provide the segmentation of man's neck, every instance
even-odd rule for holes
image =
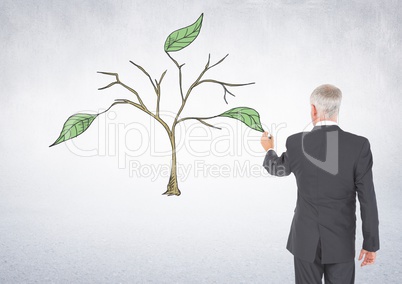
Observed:
[[[332,118],[328,119],[322,118],[318,118],[316,121],[315,119],[314,126],[325,125],[338,125],[337,118]]]

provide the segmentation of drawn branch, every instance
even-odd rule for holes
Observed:
[[[132,105],[148,114],[149,114],[142,106],[136,103],[126,99],[115,99],[116,102],[124,104],[128,104]]]
[[[108,88],[116,84],[123,86],[124,88],[128,90],[136,96],[140,104],[144,109],[148,110],[147,108],[140,97],[137,91],[123,83],[119,80],[119,76],[118,73],[104,72],[99,71],[96,73],[98,73],[115,77],[116,81],[104,87],[100,88],[97,89],[99,90],[103,90]]]
[[[221,130],[222,128],[215,126],[204,121],[206,119],[210,119],[215,117],[184,117],[186,118],[179,119],[177,122],[177,124],[186,120],[192,119],[196,120],[205,125],[209,127]]]
[[[222,113],[218,115],[207,117],[187,117],[177,120],[177,124],[186,120],[193,119],[200,121],[202,123],[206,120],[215,118],[220,117],[225,117],[235,119],[241,121],[249,127],[260,132],[264,132],[263,128],[260,121],[260,116],[258,112],[254,109],[247,107],[236,107]],[[206,126],[215,127],[208,123],[207,122]]]
[[[197,86],[203,83],[213,83],[218,84],[222,86],[224,90],[224,99],[227,105],[228,103],[226,98],[226,94],[229,94],[235,97],[235,95],[227,89],[227,86],[234,87],[250,85],[255,84],[254,82],[248,83],[239,84],[227,83],[211,79],[204,79],[206,80],[202,80],[197,83]]]
[[[185,97],[184,98],[183,94],[181,90],[182,102],[182,103],[177,113],[174,121],[172,127],[172,131],[174,131],[175,126],[177,123],[179,117],[184,108],[185,105],[190,94],[193,89],[201,79],[206,72],[208,71],[210,62],[210,53],[208,56],[208,60],[203,70],[198,77],[191,85],[188,90]],[[176,64],[179,68],[179,70],[181,70],[181,66],[179,66],[175,60],[167,53],[169,56]],[[180,79],[179,77],[179,81],[181,82]]]
[[[171,131],[169,127],[165,121],[161,118],[142,106],[130,100],[124,99],[117,99],[114,101],[121,103],[123,103],[131,105],[141,110],[149,115],[159,122],[165,129],[170,137],[171,134]]]
[[[196,119],[203,124],[212,128],[218,129],[221,130],[222,128],[215,126],[206,122],[201,119]]]
[[[166,123],[159,115],[160,90],[160,84],[167,71],[166,69],[161,76],[159,83],[157,83],[158,88],[155,85],[155,89],[157,96],[157,109],[156,114],[152,113],[145,105],[141,99],[137,91],[132,88],[121,82],[119,78],[118,73],[104,72],[97,71],[99,72],[97,73],[113,76],[115,77],[116,81],[104,87],[100,88],[99,89],[99,90],[103,90],[112,86],[116,84],[118,84],[122,86],[134,94],[135,94],[139,102],[139,104],[136,103],[126,99],[118,99],[115,101],[123,102],[134,106],[143,111],[158,121],[165,129],[169,135],[171,135],[171,131],[169,127]]]
[[[111,109],[114,105],[121,104],[125,104],[125,102],[121,101],[115,100],[115,102],[110,105],[109,108],[108,108],[104,111],[97,114],[99,115],[105,113]],[[138,106],[140,107],[139,104]]]
[[[228,53],[227,55],[226,55],[216,63],[209,67],[209,69],[210,69],[223,62],[229,55]]]
[[[156,85],[161,85],[161,83],[164,77],[167,72],[167,70],[165,70],[162,74],[159,80],[159,82],[155,82],[158,84]]]
[[[202,83],[206,82],[210,79],[206,80],[201,80],[205,73],[209,70],[223,62],[228,56],[230,54],[225,55],[224,57],[214,64],[210,66],[210,54],[209,54],[207,63],[206,64],[203,71],[202,71],[198,77],[193,83],[188,90],[185,98],[186,101],[194,88]],[[214,80],[216,83],[222,83],[229,86],[233,85],[246,85],[244,84],[233,84],[225,83]]]
[[[157,88],[148,72],[141,66],[137,64],[130,60],[129,62],[131,63],[143,72],[149,79],[153,87],[156,94],[157,95],[158,95]]]
[[[137,64],[130,60],[129,62],[131,63],[143,72],[149,79],[154,89],[155,93],[157,97],[156,108],[156,116],[159,117],[159,109],[161,90],[161,83],[167,71],[167,70],[164,71],[161,76],[159,80],[159,83],[155,78],[155,84],[152,79],[152,78],[148,72],[141,66]]]
[[[179,82],[180,94],[183,102],[184,99],[182,83],[182,72],[181,68],[186,64],[184,63],[180,65],[166,50],[166,53],[168,56],[174,63],[178,69],[179,73]]]
[[[167,71],[166,69],[162,74],[160,78],[159,83],[155,78],[155,82],[157,87],[157,95],[156,112],[156,116],[159,117],[159,108],[160,104],[161,88],[161,84],[164,77]]]
[[[229,94],[233,96],[235,95],[227,89],[227,86],[231,87],[244,86],[254,84],[254,82],[249,83],[239,84],[227,83],[216,80],[210,79],[206,79],[202,80],[202,78],[207,71],[223,62],[228,56],[229,54],[226,55],[221,59],[214,64],[210,66],[210,55],[209,53],[207,62],[204,68],[200,74],[194,82],[192,83],[187,92],[178,111],[175,119],[172,126],[172,131],[174,131],[175,126],[178,122],[183,120],[179,120],[180,115],[184,108],[188,98],[195,87],[203,83],[208,83],[206,82],[212,83],[219,84],[223,87],[224,91],[224,99],[227,105],[226,93],[227,94]],[[179,66],[175,60],[168,54],[171,59]],[[198,118],[193,118],[196,119]]]

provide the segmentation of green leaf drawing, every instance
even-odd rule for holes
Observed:
[[[63,128],[59,136],[55,142],[51,145],[49,147],[56,145],[65,141],[76,137],[85,132],[94,120],[98,115],[98,114],[77,113],[69,117],[65,123],[64,122]]]
[[[241,121],[249,127],[255,130],[262,132],[264,132],[264,130],[261,125],[259,113],[255,110],[251,108],[245,107],[238,107],[231,109],[217,116],[220,117],[227,117],[236,119]]]
[[[186,27],[177,30],[171,33],[167,38],[165,42],[164,49],[167,52],[171,52],[178,51],[186,47],[192,43],[195,40],[199,33],[202,25],[203,15],[202,13],[199,18],[192,24]]]

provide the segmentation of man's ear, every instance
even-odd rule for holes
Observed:
[[[317,113],[315,105],[311,104],[311,113],[312,115],[316,115]]]

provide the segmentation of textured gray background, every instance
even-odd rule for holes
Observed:
[[[66,118],[75,112],[94,111],[109,106],[114,98],[131,96],[118,87],[103,92],[95,90],[111,81],[95,71],[118,71],[124,80],[144,91],[145,102],[152,103],[154,99],[144,77],[127,62],[133,60],[147,68],[155,78],[167,68],[162,109],[175,111],[179,103],[176,68],[163,52],[164,39],[171,31],[193,22],[203,11],[205,15],[200,37],[190,47],[174,55],[181,62],[186,62],[184,84],[188,86],[204,64],[210,51],[213,62],[229,53],[228,59],[207,76],[233,82],[256,81],[255,85],[234,90],[236,98],[229,97],[229,107],[245,105],[258,109],[268,130],[274,124],[286,124],[277,134],[277,151],[283,151],[286,137],[305,128],[309,122],[308,94],[319,84],[332,83],[340,87],[344,93],[339,122],[343,129],[369,138],[374,158],[374,174],[380,217],[381,248],[375,265],[356,269],[356,283],[401,283],[401,180],[401,103],[400,82],[402,37],[400,25],[402,6],[399,1],[185,1],[8,1],[0,0],[0,9],[1,162],[0,169],[0,283],[7,283],[134,283],[293,283],[293,257],[285,248],[296,197],[294,176],[279,179],[260,175],[229,177],[197,176],[193,173],[179,184],[183,194],[178,198],[159,195],[165,190],[167,178],[130,177],[128,169],[118,165],[118,156],[111,151],[84,158],[65,144],[50,148]],[[255,136],[249,147],[254,152],[237,150],[232,155],[196,157],[185,146],[179,149],[179,162],[191,165],[197,160],[210,164],[233,166],[236,161],[261,166],[263,155],[258,140],[259,134],[240,126],[234,129],[242,150],[246,135]],[[192,97],[184,114],[213,115],[227,110],[219,86],[205,86]],[[115,109],[115,122],[122,124],[136,121],[149,128],[149,119],[137,111],[124,106]],[[74,143],[81,149],[97,149],[100,135],[95,124]],[[128,158],[146,164],[169,164],[169,156],[157,157],[146,151],[137,157]],[[169,144],[161,127],[155,126],[155,132],[160,148]],[[361,230],[358,222],[357,249],[361,246]],[[202,141],[191,147],[209,147],[209,142]],[[127,143],[138,143],[137,137],[129,137]],[[223,132],[212,131],[212,137],[219,137]]]

